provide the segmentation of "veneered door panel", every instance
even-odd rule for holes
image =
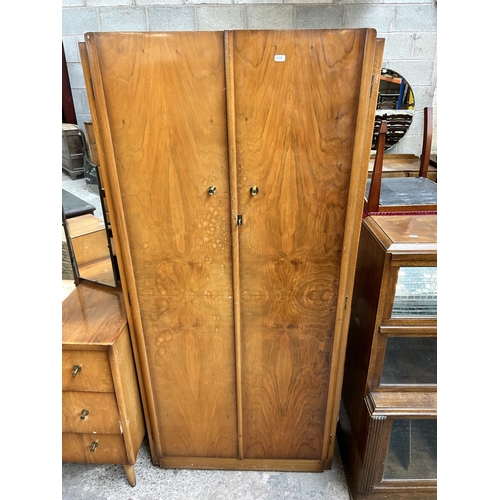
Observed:
[[[292,460],[292,467],[322,463],[333,450],[327,441],[334,422],[342,364],[342,329],[352,258],[349,250],[356,247],[358,223],[353,213],[362,206],[362,189],[352,189],[351,169],[360,177],[366,121],[367,91],[371,69],[365,55],[367,30],[354,30],[319,30],[149,33],[94,33],[87,41],[91,71],[98,82],[97,120],[116,218],[118,249],[123,253],[121,273],[126,280],[145,385],[155,454],[162,464],[182,464],[190,466],[236,467],[236,456],[252,468]],[[237,213],[242,215],[242,225],[235,226]],[[211,197],[207,190],[213,185],[217,190]]]
[[[99,63],[123,213],[128,238],[130,255],[149,371],[154,407],[151,412],[158,428],[158,453],[164,456],[236,457],[237,450],[232,272],[227,146],[223,32],[176,32],[166,33],[94,34]],[[216,186],[216,193],[210,197],[207,189]]]
[[[336,309],[349,186],[356,128],[356,120],[365,42],[365,30],[298,30],[294,31],[238,31],[234,36],[235,127],[239,209],[243,223],[239,229],[241,304],[243,434],[245,458],[304,459],[321,459],[322,453]],[[251,186],[258,186],[258,194],[252,195],[250,191]]]

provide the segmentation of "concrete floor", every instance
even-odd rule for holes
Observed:
[[[332,469],[321,473],[277,472],[162,469],[151,464],[148,441],[145,440],[139,452],[135,466],[136,476],[136,487],[131,487],[127,481],[123,467],[116,465],[99,465],[66,463],[62,463],[62,500],[243,500],[319,499],[350,500],[343,469],[337,448]]]
[[[191,470],[162,469],[152,464],[148,442],[146,438],[140,449],[135,466],[136,478],[136,487],[131,487],[128,482],[123,467],[116,465],[98,465],[75,463],[62,463],[62,500],[239,500],[279,500],[283,499],[306,500],[326,499],[337,500],[349,500],[349,496],[344,471],[337,446],[332,469],[321,473],[273,472],[205,470]],[[73,179],[63,172],[62,188],[98,207],[94,215],[102,217],[99,197],[88,189],[84,179]],[[64,298],[73,288],[73,282],[62,282]]]

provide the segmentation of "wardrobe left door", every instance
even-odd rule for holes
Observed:
[[[237,433],[232,268],[223,32],[156,32],[152,33],[93,33],[86,36],[102,153],[106,157],[107,173],[121,244],[123,264],[138,341],[156,454],[162,459],[180,457],[237,458]]]

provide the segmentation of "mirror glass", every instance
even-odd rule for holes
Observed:
[[[376,144],[380,122],[385,118],[388,130],[386,136],[385,151],[396,145],[406,133],[412,122],[415,105],[415,99],[413,91],[409,83],[404,76],[388,68],[382,68],[379,85],[373,138],[372,141],[372,149],[376,150]]]
[[[91,159],[91,152],[84,134],[82,130],[75,126],[80,137],[80,147],[76,146],[70,154],[73,163],[71,173],[63,168],[62,181],[62,192],[63,226],[69,252],[77,282],[81,279],[116,287],[118,277],[116,259],[112,242],[111,228],[108,221],[107,210],[104,194],[100,182],[98,166]]]

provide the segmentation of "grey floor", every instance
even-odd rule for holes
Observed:
[[[123,467],[116,465],[98,465],[75,463],[62,463],[62,500],[229,500],[238,499],[243,500],[319,499],[350,500],[339,452],[336,446],[332,469],[319,473],[201,470],[203,471],[161,469],[151,463],[148,441],[145,439],[140,449],[135,466],[137,486],[131,487],[127,481]],[[84,179],[72,179],[63,172],[62,188],[92,204],[98,208],[94,214],[101,218],[100,198],[88,189]]]
[[[321,499],[350,500],[342,467],[337,448],[335,451],[333,469],[319,473],[275,472],[162,469],[152,464],[147,440],[145,440],[139,452],[135,466],[136,476],[136,487],[131,487],[128,483],[122,466],[62,463],[62,500],[84,499],[89,500],[209,500],[229,500],[233,499],[248,500],[266,499],[270,500],[291,499],[299,500],[304,499],[317,500]]]

